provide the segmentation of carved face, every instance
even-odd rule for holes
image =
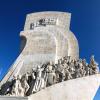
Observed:
[[[21,75],[17,75],[17,79],[21,79]]]
[[[58,64],[61,64],[61,60],[58,60]]]
[[[50,64],[48,67],[49,72],[50,71],[52,70],[52,66]]]
[[[64,63],[67,63],[67,60],[64,60]]]

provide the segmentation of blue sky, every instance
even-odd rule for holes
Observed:
[[[26,15],[26,14],[34,12],[43,11],[61,11],[68,12],[72,13],[71,23],[71,27],[70,28],[72,32],[74,32],[79,42],[80,50],[80,57],[82,58],[86,58],[89,63],[90,56],[94,53],[96,61],[100,63],[100,0],[8,0],[0,0],[0,80],[3,77],[9,68],[18,56],[19,55],[20,39],[19,35],[20,31],[22,31],[24,26]],[[94,100],[100,100],[100,90],[98,90],[98,92]]]

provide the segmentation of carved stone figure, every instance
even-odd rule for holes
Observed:
[[[31,74],[32,73],[28,72],[26,74],[26,80],[29,85],[30,85],[32,78]]]
[[[75,72],[76,74],[76,78],[81,77],[82,77],[82,63],[79,62],[78,66],[77,67]]]
[[[66,80],[72,79],[72,76],[68,69],[65,70]]]
[[[22,76],[21,81],[21,85],[24,91],[24,97],[29,89],[29,86],[27,80],[28,82],[27,72],[26,74]]]
[[[74,60],[72,60],[70,65],[69,66],[69,70],[72,75],[76,74],[75,73],[75,69]]]
[[[90,61],[90,65],[93,71],[93,74],[95,74],[99,73],[99,69],[98,64],[95,60],[94,57],[94,55],[92,55]]]
[[[89,75],[89,71],[88,62],[87,64],[86,59],[83,59],[82,62],[84,73],[83,77],[84,76]]]
[[[80,72],[83,78],[86,74],[85,66],[83,64],[83,60],[81,60],[79,64],[80,68]]]
[[[32,93],[35,93],[39,91],[44,88],[45,88],[45,84],[44,79],[42,76],[42,71],[43,73],[44,68],[41,68],[39,65],[37,68],[37,73],[36,71],[37,75],[36,80],[34,87],[32,91]]]
[[[29,84],[30,87],[26,95],[29,96],[31,93],[32,95],[32,90],[33,90],[36,79],[36,77],[34,69],[32,69],[31,78],[31,80]]]
[[[67,59],[67,64],[70,65],[71,61],[71,56],[68,56]]]
[[[24,96],[24,91],[21,85],[20,79],[21,81],[21,76],[19,74],[18,76],[14,76],[15,82],[12,88],[11,95],[16,96]]]
[[[61,74],[62,72],[62,81],[67,80],[65,79],[70,79],[71,77],[70,78],[71,74],[69,71],[70,66],[68,66],[67,61],[68,60],[64,60],[64,65],[63,63]]]
[[[88,65],[89,75],[93,75],[93,70],[90,65]]]
[[[66,65],[62,64],[61,60],[58,60],[58,64],[57,73],[58,81],[61,82],[65,80],[65,68],[63,67],[69,67],[65,64]]]
[[[98,64],[94,59],[94,56],[91,57],[90,63],[89,65],[86,61],[86,59],[81,59],[75,60],[70,58],[72,57],[68,56],[66,57],[64,57],[58,60],[58,63],[54,64],[50,61],[48,64],[44,64],[40,67],[41,66],[37,66],[37,68],[33,68],[31,72],[27,72],[26,74],[22,75],[22,78],[20,75],[16,76],[14,76],[12,80],[9,81],[3,85],[2,86],[0,90],[0,95],[15,96],[28,96],[39,91],[47,86],[50,86],[56,83],[65,81],[70,79],[82,77],[89,75],[91,75],[99,73],[99,69]]]
[[[15,81],[14,79],[12,80],[7,82],[1,86],[0,91],[0,95],[6,95],[11,94],[12,87]]]
[[[53,68],[52,62],[50,62],[47,66],[46,70],[47,74],[47,86],[49,86],[55,83],[56,81],[56,77],[55,70]]]
[[[66,68],[69,69],[69,66],[67,60],[64,60],[63,64],[63,68],[66,69]]]

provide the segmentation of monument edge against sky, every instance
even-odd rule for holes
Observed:
[[[21,52],[19,56],[14,63],[10,68],[8,72],[2,80],[0,84],[1,85],[13,77],[13,75],[23,74],[30,70],[34,67],[35,68],[38,64],[41,65],[44,63],[51,61],[53,61],[55,64],[57,60],[65,56],[70,56],[74,59],[78,59],[79,57],[79,51],[78,42],[75,36],[70,30],[71,13],[64,12],[46,11],[44,12],[32,13],[27,15],[24,30],[20,33],[21,39]]]

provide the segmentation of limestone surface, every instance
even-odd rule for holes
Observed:
[[[0,100],[28,100],[28,98],[24,97],[16,97],[4,96],[0,96]]]
[[[29,99],[30,100],[41,100],[39,99],[44,100],[93,100],[94,97],[100,85],[100,74],[96,74],[98,75],[94,75],[81,78],[70,80],[69,81],[60,83],[47,88],[35,94],[30,96]]]

